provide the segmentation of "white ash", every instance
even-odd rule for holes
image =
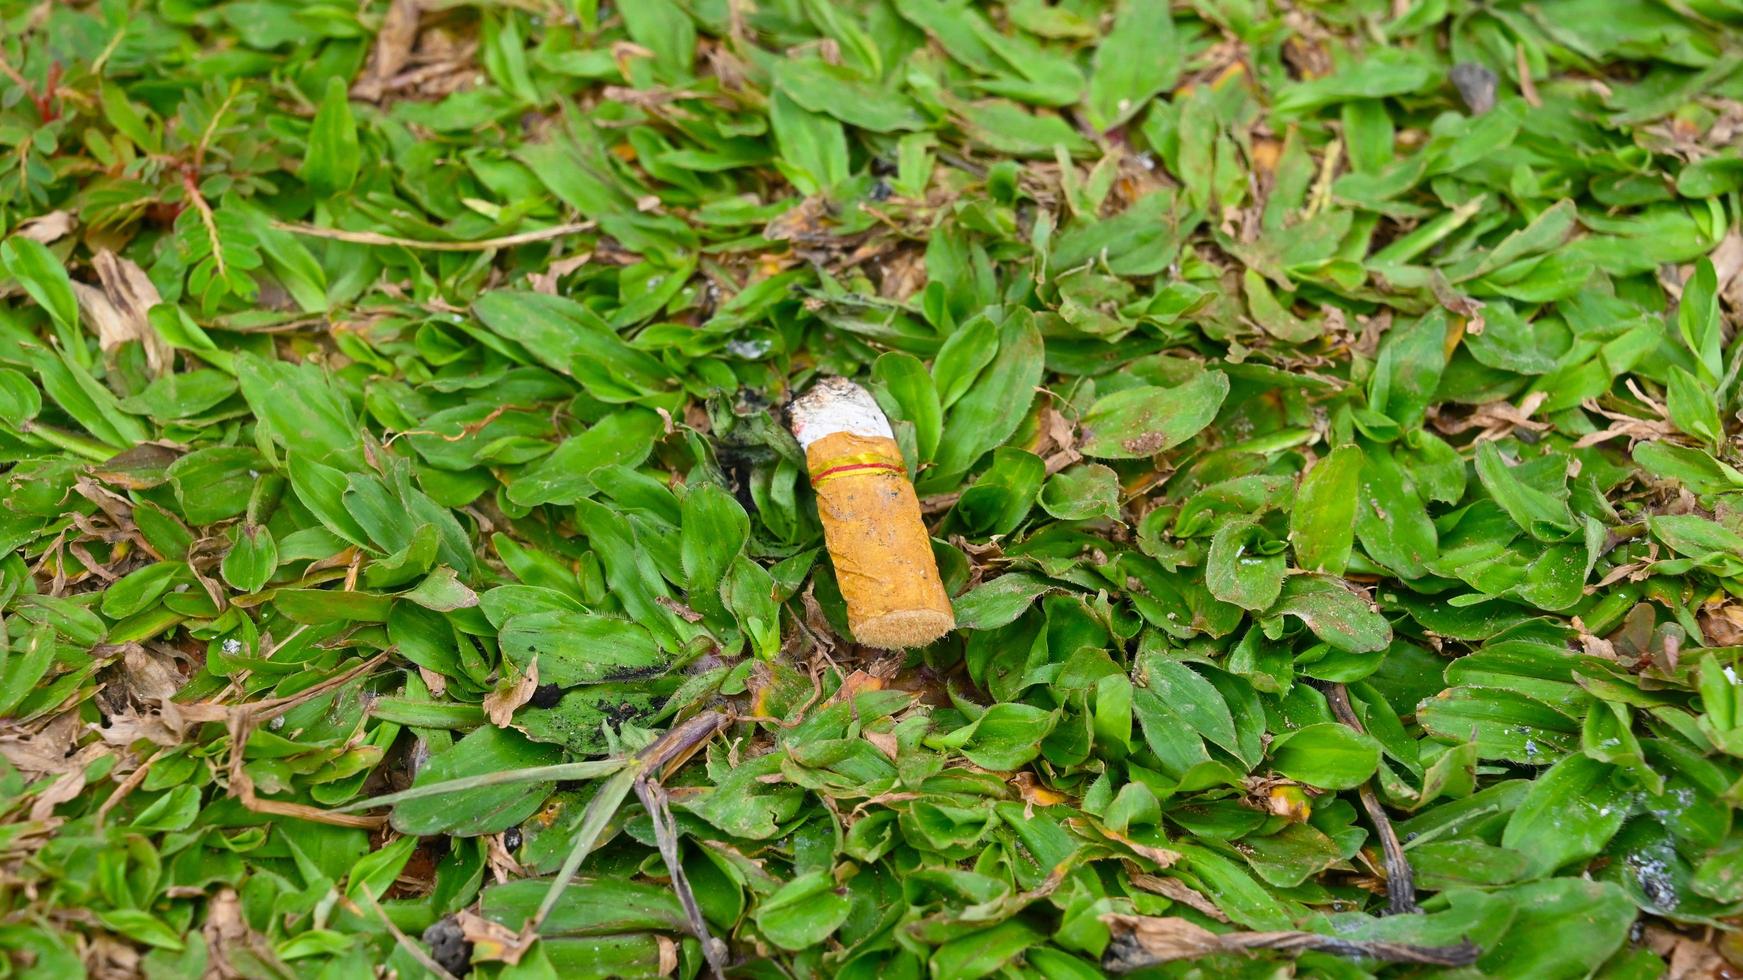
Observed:
[[[789,418],[793,434],[802,447],[808,449],[811,444],[829,435],[842,432],[863,436],[893,438],[893,432],[887,419],[871,394],[863,387],[845,378],[828,377],[821,380],[793,402],[789,410]]]

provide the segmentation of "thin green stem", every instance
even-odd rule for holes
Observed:
[[[31,436],[56,448],[72,452],[97,462],[106,462],[121,451],[99,441],[49,426],[31,422],[20,426],[19,431],[21,435]]]
[[[586,761],[487,773],[447,780],[355,802],[333,809],[338,813],[352,812],[491,786],[539,782],[593,779],[619,771],[628,763],[623,758]]]

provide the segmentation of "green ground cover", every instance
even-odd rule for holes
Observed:
[[[1085,977],[1138,968],[1159,976],[1715,977],[1743,955],[1730,937],[1743,907],[1743,470],[1738,313],[1743,306],[1743,6],[1736,0],[1190,0],[853,0],[97,0],[0,0],[0,977],[418,977]],[[828,373],[865,382],[896,424],[958,613],[954,634],[904,656],[853,643],[783,403]]]

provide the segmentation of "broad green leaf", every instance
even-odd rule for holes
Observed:
[[[780,152],[780,166],[787,178],[804,193],[814,195],[832,189],[848,177],[848,154],[845,133],[840,122],[824,114],[807,110],[786,94],[777,92],[770,99],[770,126]]]
[[[1534,872],[1548,874],[1572,862],[1594,857],[1617,831],[1631,811],[1629,792],[1618,784],[1615,767],[1578,755],[1571,755],[1552,766],[1537,779],[1508,822],[1501,844],[1526,855]]]
[[[838,891],[834,880],[825,872],[818,871],[792,879],[759,905],[756,919],[758,930],[771,942],[784,949],[801,950],[820,945],[847,919],[852,907],[848,899]]]
[[[1331,790],[1348,789],[1359,785],[1373,775],[1379,763],[1381,746],[1373,739],[1342,724],[1327,722],[1308,726],[1279,735],[1270,746],[1271,764],[1282,774],[1310,786]]]
[[[962,324],[945,340],[933,362],[932,374],[942,409],[947,411],[968,391],[980,373],[998,355],[1000,344],[1000,329],[990,317],[975,316]]]
[[[0,367],[0,419],[5,419],[12,427],[36,417],[42,409],[41,393],[30,379],[20,372]]]
[[[1011,533],[1027,518],[1044,486],[1046,467],[1044,461],[1028,451],[1011,447],[999,447],[993,451],[991,464],[977,476],[973,484],[963,490],[951,513],[952,521],[972,534],[999,535]],[[1073,499],[1065,505],[1075,512],[1088,506],[1082,501]],[[1082,489],[1094,492],[1094,486]]]
[[[625,24],[631,38],[637,43],[654,52],[654,59],[665,79],[676,83],[688,78],[695,55],[696,29],[686,9],[671,0],[649,0],[638,4],[634,12],[623,12]]]
[[[1512,976],[1585,975],[1596,969],[1626,942],[1628,930],[1638,913],[1626,894],[1612,884],[1588,881],[1575,877],[1556,877],[1515,889],[1510,899],[1517,909],[1510,930],[1490,944],[1477,965],[1488,974]]]
[[[1677,328],[1683,342],[1695,356],[1702,380],[1711,385],[1724,375],[1721,329],[1716,273],[1711,262],[1704,259],[1696,264],[1694,276],[1689,280],[1677,312]]]
[[[230,536],[230,547],[221,564],[221,573],[226,583],[243,593],[259,592],[271,578],[278,566],[279,556],[276,540],[269,529],[263,526],[245,522],[234,526]]]
[[[611,403],[656,402],[671,382],[671,371],[656,357],[626,342],[604,319],[586,307],[562,297],[526,291],[494,290],[480,295],[472,306],[480,321],[493,333],[522,347],[530,359],[577,380],[595,397]]]
[[[1516,464],[1511,464],[1501,456],[1500,451],[1492,441],[1479,444],[1476,456],[1476,471],[1485,488],[1520,528],[1538,540],[1555,541],[1565,537],[1576,528],[1565,497],[1565,475],[1561,478],[1562,496],[1557,496],[1520,478]]]
[[[130,826],[136,833],[148,833],[185,830],[197,819],[200,809],[200,788],[190,785],[181,785],[173,788],[144,808],[130,821]]]
[[[1211,423],[1230,389],[1227,376],[1217,371],[1203,371],[1187,382],[1170,388],[1150,386],[1129,389],[1100,398],[1082,419],[1083,440],[1080,450],[1089,457],[1109,459],[1135,459],[1154,455],[1187,441]]]
[[[554,610],[513,617],[503,624],[498,642],[502,643],[502,654],[522,673],[532,669],[533,660],[539,663],[539,683],[570,687],[657,673],[667,662],[647,630],[621,619],[570,610]]]
[[[998,352],[971,389],[951,407],[946,418],[933,474],[923,478],[922,487],[950,486],[984,454],[1005,442],[1014,433],[1028,411],[1043,370],[1043,340],[1031,314],[1026,309],[1011,312],[1000,328]]]
[[[1356,595],[1334,578],[1322,575],[1298,575],[1288,577],[1283,584],[1278,601],[1266,612],[1271,617],[1289,616],[1300,619],[1316,636],[1337,649],[1354,653],[1371,652],[1385,649],[1391,642],[1393,634],[1390,624],[1364,599]]]
[[[1719,446],[1723,438],[1716,393],[1683,368],[1673,365],[1670,369],[1666,397],[1666,403],[1671,421],[1679,430],[1711,446]]]
[[[1303,569],[1341,575],[1347,566],[1354,539],[1354,524],[1358,502],[1363,456],[1359,446],[1340,446],[1321,459],[1301,478],[1290,514],[1290,537],[1298,565]]]
[[[515,825],[538,809],[553,788],[552,782],[488,786],[398,803],[390,815],[394,828],[405,834],[424,836],[443,833],[466,837],[490,833]],[[448,750],[432,757],[413,782],[414,787],[513,769],[555,764],[562,755],[556,747],[530,742],[516,731],[484,726],[465,737]]]
[[[1111,29],[1095,50],[1087,100],[1089,122],[1099,131],[1105,131],[1132,118],[1147,107],[1149,99],[1174,85],[1180,71],[1182,48],[1167,6],[1133,0],[1120,3]]]
[[[780,606],[775,597],[775,583],[769,572],[760,565],[741,555],[734,560],[723,585],[722,598],[737,620],[740,628],[750,639],[753,651],[765,660],[773,659],[780,649],[781,641]]]
[[[954,603],[958,628],[973,630],[994,629],[1010,624],[1032,605],[1039,596],[1059,588],[1056,584],[1042,577],[1025,573],[1011,573],[991,580],[960,596]]]
[[[815,58],[790,58],[778,62],[774,74],[775,85],[783,94],[808,111],[830,115],[849,125],[874,132],[885,133],[921,129],[926,125],[919,112],[905,96],[867,84],[850,71]]]
[[[727,572],[744,547],[750,535],[750,522],[741,505],[724,488],[712,483],[700,483],[689,488],[682,501],[681,561],[693,599],[716,595]]]
[[[543,936],[598,936],[644,930],[679,932],[688,926],[680,900],[668,889],[653,884],[610,878],[588,878],[575,881],[566,889],[539,929]],[[485,888],[481,898],[482,913],[488,918],[517,930],[533,915],[548,889],[547,882],[522,878]]]
[[[310,364],[295,365],[248,355],[236,358],[239,386],[246,401],[270,434],[273,441],[287,451],[327,465],[350,466],[360,461],[362,441],[358,423],[349,404],[323,370]]]
[[[1277,94],[1274,110],[1285,115],[1297,115],[1352,98],[1379,98],[1421,91],[1437,76],[1435,63],[1423,53],[1388,47],[1373,52],[1367,57],[1356,59],[1330,75],[1288,85]]]
[[[0,264],[51,319],[64,343],[78,336],[79,308],[69,277],[61,261],[41,243],[21,236],[13,236],[0,243]],[[76,361],[89,364],[89,356],[82,341],[69,347]]]
[[[1429,732],[1451,739],[1476,741],[1480,758],[1500,759],[1524,765],[1549,765],[1578,747],[1579,723],[1572,717],[1540,701],[1505,688],[1452,686],[1418,705],[1417,718]]]
[[[531,466],[509,485],[508,495],[516,504],[529,507],[544,504],[571,504],[592,495],[596,489],[590,476],[593,471],[611,465],[636,465],[646,458],[662,431],[662,422],[656,412],[630,407],[612,413],[581,433],[565,440],[550,454]]]
[[[1256,523],[1249,521],[1231,521],[1221,526],[1213,537],[1205,561],[1205,585],[1215,598],[1252,610],[1263,610],[1273,605],[1282,590],[1288,562],[1281,543],[1271,540]]]
[[[963,755],[976,765],[993,771],[1006,772],[1015,770],[1032,760],[1039,754],[1042,741],[1058,722],[1058,714],[1028,705],[1015,703],[1001,703],[988,708],[973,724],[961,751]]]
[[[1648,472],[1661,478],[1679,481],[1696,494],[1707,494],[1743,488],[1743,472],[1700,450],[1658,441],[1643,441],[1633,449],[1633,459]]]
[[[1042,940],[1042,935],[1021,920],[1011,919],[991,928],[963,935],[941,945],[932,955],[931,967],[933,977],[975,977],[992,975]]]
[[[346,83],[338,77],[330,77],[323,97],[310,127],[306,152],[300,172],[302,178],[317,195],[333,195],[349,190],[356,179],[361,165],[361,154],[356,123],[350,107]]]
[[[1010,100],[994,99],[957,104],[954,108],[964,130],[975,142],[994,152],[1019,157],[1050,158],[1060,149],[1073,156],[1087,154],[1092,145],[1061,117],[1045,112],[1032,113]]]
[[[1652,516],[1647,520],[1653,535],[1678,554],[1704,560],[1726,557],[1736,561],[1743,553],[1743,535],[1716,522],[1692,514]]]
[[[143,910],[130,908],[118,908],[98,912],[97,917],[105,927],[147,946],[161,949],[178,950],[183,948],[183,941],[171,928],[160,919]]]
[[[22,636],[12,638],[10,652],[0,649],[0,718],[11,716],[35,688],[53,664],[57,647],[53,631],[45,625],[38,625]],[[17,631],[20,625],[15,621],[10,624],[0,621],[0,627]]]
[[[1184,720],[1191,732],[1239,757],[1243,755],[1235,723],[1225,700],[1214,684],[1182,662],[1165,657],[1152,655],[1142,659],[1143,680],[1142,689],[1153,695],[1174,714]]]
[[[936,456],[943,429],[943,408],[932,378],[918,359],[903,352],[888,352],[879,357],[872,369],[873,391],[886,414],[892,421],[906,421],[914,426],[917,455],[921,462],[931,461]]]
[[[1120,490],[1117,473],[1102,464],[1088,463],[1072,466],[1053,475],[1042,488],[1038,500],[1043,510],[1061,520],[1118,519]]]

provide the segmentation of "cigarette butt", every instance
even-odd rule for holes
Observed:
[[[891,650],[923,645],[939,638],[955,627],[954,613],[936,565],[916,494],[887,420],[867,390],[845,379],[827,377],[794,402],[790,414],[793,433],[804,449],[827,545],[847,609],[849,627],[858,643]]]

